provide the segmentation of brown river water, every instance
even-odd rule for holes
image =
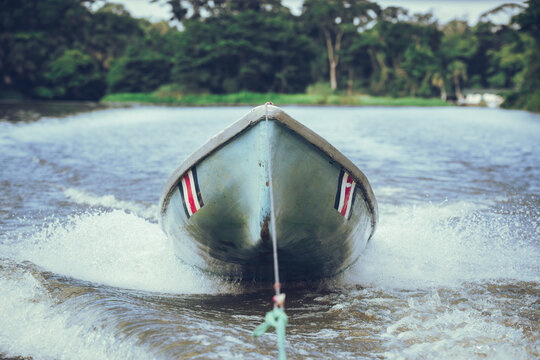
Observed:
[[[206,275],[183,264],[173,253],[172,245],[158,226],[157,207],[163,185],[172,171],[205,141],[250,110],[246,107],[189,108],[153,106],[110,107],[86,104],[0,104],[0,358],[73,359],[277,359],[277,345],[274,331],[255,340],[251,335],[271,306],[272,289],[243,286]],[[328,140],[348,157],[368,176],[380,208],[378,231],[358,261],[340,277],[304,288],[283,288],[287,295],[287,354],[290,359],[538,359],[540,353],[540,116],[526,112],[475,108],[287,107],[283,110]]]

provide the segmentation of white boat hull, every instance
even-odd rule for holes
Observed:
[[[357,259],[374,232],[377,219],[377,205],[367,179],[353,164],[327,142],[274,106],[268,106],[269,121],[265,123],[265,106],[256,109],[215,137],[184,162],[173,174],[169,180],[161,200],[161,222],[163,230],[174,242],[177,255],[185,262],[206,271],[222,276],[250,281],[273,281],[271,240],[269,231],[270,203],[267,150],[267,128],[270,141],[280,274],[282,281],[297,281],[314,280],[333,276],[342,271]]]

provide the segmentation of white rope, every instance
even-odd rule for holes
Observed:
[[[278,259],[277,248],[277,244],[276,225],[274,205],[273,186],[273,178],[272,167],[271,152],[270,139],[269,128],[268,109],[268,105],[273,103],[265,103],[265,113],[266,117],[265,120],[266,126],[267,148],[267,163],[269,179],[270,203],[271,227],[273,250],[274,274],[275,282],[274,286],[276,293],[276,295],[280,295],[280,286],[281,288],[279,277]]]

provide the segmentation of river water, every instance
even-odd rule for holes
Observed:
[[[178,262],[157,222],[157,206],[164,182],[181,161],[213,135],[249,111],[246,107],[187,108],[144,106],[123,108],[77,107],[54,112],[45,105],[0,105],[0,359],[19,356],[37,359],[272,359],[278,357],[274,332],[253,340],[251,333],[271,307],[272,289],[254,290],[207,276]],[[353,161],[368,176],[379,204],[380,220],[376,234],[357,263],[342,276],[309,289],[283,289],[287,294],[287,351],[290,359],[537,359],[540,355],[540,115],[495,109],[457,108],[283,107],[286,112],[327,139]]]

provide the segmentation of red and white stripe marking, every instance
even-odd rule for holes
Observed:
[[[347,172],[343,171],[343,177],[340,176],[341,180],[338,190],[339,201],[336,201],[338,207],[336,208],[341,215],[348,219],[350,215],[354,194],[356,183],[353,179]]]
[[[182,178],[181,182],[181,186],[183,193],[183,198],[185,207],[190,218],[194,214],[203,206],[201,198],[200,200],[200,195],[197,190],[198,186],[196,176],[194,176],[193,171],[189,170]]]

